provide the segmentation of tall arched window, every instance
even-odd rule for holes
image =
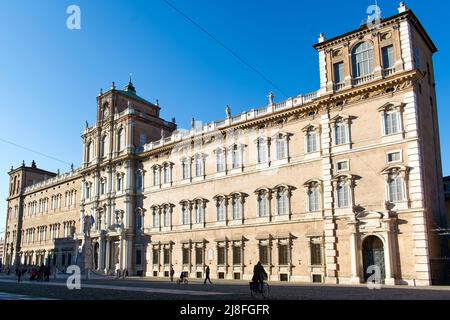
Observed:
[[[117,151],[119,152],[123,150],[124,148],[124,129],[122,128],[120,129],[119,130],[117,136]]]
[[[370,43],[366,42],[362,42],[354,47],[352,51],[352,55],[353,77],[355,78],[359,78],[373,73],[373,64],[374,66],[373,57],[373,47]]]

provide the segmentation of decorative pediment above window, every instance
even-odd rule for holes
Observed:
[[[309,124],[303,128],[302,127],[302,131],[306,133],[309,132],[314,131],[318,133],[320,133],[321,129],[321,126],[316,124]]]
[[[380,173],[383,175],[388,179],[393,175],[398,175],[402,177],[406,180],[408,178],[411,168],[403,165],[391,165],[387,167]]]
[[[225,147],[218,147],[220,148],[216,148],[213,152],[215,154],[222,153],[220,152],[225,153],[227,149],[226,147]]]
[[[287,195],[290,196],[292,191],[296,189],[295,187],[283,184],[280,184],[273,188],[272,191],[276,193],[281,192],[287,192]]]
[[[174,163],[169,161],[164,161],[166,162],[163,162],[161,166],[164,167],[173,167],[175,164]]]
[[[345,173],[340,173],[342,174],[335,175],[332,179],[333,182],[348,181],[356,180],[357,176],[351,174]]]
[[[271,189],[266,187],[261,187],[263,188],[258,188],[254,193],[258,195],[263,194],[271,194],[272,190]]]
[[[157,170],[161,169],[161,166],[157,164],[153,165],[152,168],[151,166],[152,170]]]
[[[236,146],[238,150],[243,150],[246,146],[245,144],[241,144],[235,143],[228,147],[228,150],[232,151],[232,149],[233,151]]]
[[[271,139],[270,137],[262,136],[263,137],[258,137],[254,142],[255,144],[262,143],[270,143]]]
[[[357,119],[357,117],[349,115],[343,114],[339,114],[334,117],[330,119],[330,124],[334,124],[338,122],[343,122],[349,124],[353,121],[351,120]]]
[[[272,139],[277,139],[281,137],[287,139],[289,139],[292,135],[293,137],[293,134],[288,132],[281,131],[272,136]]]
[[[178,203],[182,206],[189,206],[193,203],[189,200],[183,200]]]
[[[303,186],[306,188],[308,188],[312,186],[317,186],[321,187],[323,183],[323,181],[319,179],[311,179],[306,182],[305,182]]]
[[[389,102],[385,104],[378,108],[379,113],[380,112],[397,111],[402,112],[404,108],[405,104],[401,102]]]

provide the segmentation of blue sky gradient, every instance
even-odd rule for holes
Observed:
[[[189,127],[192,117],[204,122],[225,118],[225,105],[230,105],[234,114],[248,109],[265,106],[269,92],[273,90],[277,101],[286,99],[283,95],[200,31],[161,0],[105,1],[79,0],[26,0],[8,1],[2,0],[0,14],[0,95],[2,112],[0,138],[22,145],[79,167],[82,154],[82,142],[80,136],[86,120],[93,124],[96,114],[96,97],[100,89],[108,90],[114,80],[120,88],[125,85],[130,72],[139,95],[151,101],[160,100],[163,117],[169,120],[175,116],[180,127]],[[194,0],[170,0],[174,4],[263,73],[289,96],[316,91],[319,85],[317,52],[312,48],[320,32],[332,37],[358,28],[361,21],[367,17],[366,10],[375,1],[334,1],[308,2],[289,0],[234,0],[222,1]],[[450,10],[450,2],[433,0],[424,1],[410,0],[405,3],[415,12],[439,49],[435,57],[435,63],[444,174],[450,176],[450,149],[445,147],[450,139],[450,128],[446,126],[450,113],[448,107],[450,100],[450,68],[447,14]],[[0,234],[4,229],[9,169],[20,165],[24,159],[28,165],[35,159],[40,169],[68,171],[71,166],[5,143],[0,140],[1,153],[0,162]],[[72,3],[81,7],[81,30],[67,30],[66,25],[66,9]],[[398,1],[378,0],[384,18],[397,13]]]

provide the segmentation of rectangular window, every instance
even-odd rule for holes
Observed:
[[[281,266],[285,266],[289,265],[289,250],[288,245],[279,245],[279,265]]]
[[[199,266],[203,266],[203,248],[196,248],[195,251],[196,261],[196,265]]]
[[[182,176],[183,180],[185,180],[189,179],[189,173],[190,169],[189,162],[187,161],[183,161],[182,166]]]
[[[242,250],[240,246],[233,246],[233,265],[241,265],[242,261]]]
[[[335,63],[333,67],[334,71],[334,78],[335,84],[340,84],[344,82],[344,63],[342,62],[338,63]]]
[[[347,171],[349,170],[349,161],[347,160],[343,161],[338,161],[336,164],[337,170],[338,172]]]
[[[196,207],[196,223],[198,224],[202,224],[204,221],[204,208],[202,203],[199,203]]]
[[[315,212],[319,211],[319,193],[317,188],[315,187],[311,187],[308,192],[308,199],[309,211],[311,212]]]
[[[311,265],[315,266],[319,266],[322,265],[322,247],[320,243],[316,243],[312,242],[310,247],[311,251]]]
[[[155,186],[159,186],[160,184],[160,172],[159,168],[154,168],[153,171],[153,185]]]
[[[286,192],[279,192],[277,196],[277,203],[278,215],[285,215],[287,212],[286,207],[287,209],[287,197],[285,193]]]
[[[257,149],[258,153],[258,163],[260,164],[262,163],[266,163],[268,159],[267,152],[267,145],[265,141],[261,140],[258,143]]]
[[[398,176],[396,177],[390,178],[389,183],[388,181],[390,203],[391,202],[396,203],[404,200],[404,179]]]
[[[382,50],[383,68],[385,69],[389,69],[393,67],[395,62],[394,59],[394,48],[391,44],[391,46],[383,47]]]
[[[218,265],[222,266],[226,264],[226,258],[225,260],[226,254],[226,252],[225,247],[218,247],[217,250],[217,257]]]
[[[398,112],[386,112],[384,116],[385,128],[385,135],[389,135],[394,134],[399,132],[399,125],[398,116]]]
[[[164,265],[166,266],[170,265],[170,249],[166,248],[164,248]]]
[[[232,208],[233,214],[233,219],[236,220],[241,219],[241,208],[240,199],[238,198],[234,199],[233,200]]]
[[[401,152],[390,152],[392,153],[388,153],[387,158],[387,162],[390,163],[400,162],[402,161]]]
[[[277,160],[282,160],[286,158],[287,158],[287,143],[286,138],[281,135],[280,134],[277,138],[276,145],[276,156]]]
[[[153,228],[159,228],[159,214],[156,209],[155,211],[154,209],[153,216]]]
[[[190,264],[189,260],[190,262],[190,249],[188,248],[182,248],[182,264],[184,265],[188,265]]]
[[[349,188],[347,184],[343,183],[339,183],[337,189],[338,207],[341,208],[345,208],[349,206]]]
[[[337,122],[335,126],[335,144],[337,145],[341,145],[346,144],[349,142],[348,139],[348,130],[347,125],[343,122]]]
[[[142,251],[141,249],[137,249],[136,252],[136,265],[142,265]]]
[[[216,170],[218,173],[221,172],[225,171],[225,159],[224,154],[222,150],[218,150],[216,156]]]
[[[260,245],[259,248],[259,261],[264,265],[269,265],[269,246],[265,245],[267,246]]]
[[[267,199],[265,196],[261,195],[258,198],[258,213],[259,217],[262,217],[267,216],[268,212],[267,207]]]
[[[233,169],[237,169],[241,167],[241,162],[240,151],[237,145],[236,144],[233,148],[232,153],[232,167]]]
[[[188,225],[189,223],[189,211],[187,206],[185,204],[182,208],[182,221],[183,225]]]
[[[308,131],[306,138],[307,142],[307,153],[312,153],[317,152],[317,135],[315,131]]]
[[[218,203],[217,210],[217,221],[225,221],[225,202],[226,201],[222,200]]]
[[[153,265],[158,265],[159,263],[159,250],[154,248],[153,251]]]
[[[164,168],[164,184],[168,184],[171,183],[171,168],[167,166],[165,167]]]

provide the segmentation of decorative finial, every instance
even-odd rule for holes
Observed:
[[[89,125],[88,121],[85,121],[85,124],[87,130],[89,127]]]
[[[191,123],[192,130],[193,129],[195,129],[195,118],[192,118]]]
[[[399,13],[401,13],[405,12],[409,9],[406,6],[404,1],[401,1],[398,10]]]
[[[113,80],[111,89],[114,90],[116,89],[116,86],[114,81]]]
[[[13,171],[14,169],[13,165],[12,167],[11,165],[11,170],[9,171]]]
[[[172,123],[175,124],[176,124],[176,119],[174,116],[172,119]]]
[[[129,77],[129,81],[127,85],[125,86],[124,90],[128,92],[132,92],[130,93],[136,94],[136,91],[134,86],[132,82],[132,74],[130,73]]]
[[[72,162],[71,166],[71,170],[73,173],[74,169],[74,164]]]
[[[60,176],[60,169],[57,169],[57,175]]]
[[[33,160],[31,166],[33,168],[37,168],[36,162]]]
[[[228,119],[231,118],[231,109],[229,105],[227,105],[226,108],[226,115]]]
[[[22,166],[23,167],[25,167],[25,161],[23,159]]]
[[[102,96],[103,94],[103,90],[104,89],[100,88],[99,96]]]
[[[156,106],[160,107],[158,106],[160,106],[159,99],[156,99]]]
[[[273,105],[274,103],[274,97],[275,97],[273,93],[274,92],[270,92],[269,97],[268,95],[269,101],[269,105]]]

